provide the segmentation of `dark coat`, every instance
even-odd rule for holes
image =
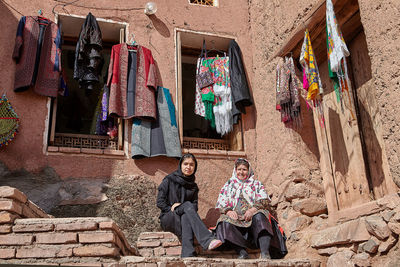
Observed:
[[[19,92],[32,88],[35,93],[42,95],[52,97],[57,97],[60,82],[61,62],[61,36],[59,28],[54,22],[50,21],[43,32],[43,36],[41,50],[38,50],[38,46],[40,31],[39,21],[38,17],[25,16],[20,19],[18,26],[14,49],[12,57],[17,62],[15,73],[14,91]],[[35,77],[35,70],[38,71]],[[40,52],[40,57],[36,55]],[[39,60],[34,59],[39,58]]]
[[[81,30],[75,53],[74,74],[74,79],[78,80],[80,87],[88,89],[93,89],[93,85],[99,82],[99,76],[100,76],[103,63],[103,60],[101,56],[102,46],[102,36],[100,28],[95,17],[90,13],[89,13],[86,18]]]
[[[228,51],[229,57],[229,68],[231,87],[232,101],[234,105],[232,105],[232,111],[233,121],[235,125],[237,123],[241,113],[245,113],[245,107],[253,105],[251,98],[247,79],[245,71],[242,60],[242,54],[239,46],[235,40],[231,40]]]
[[[181,170],[182,157],[179,163],[179,169],[165,177],[158,188],[157,202],[157,206],[161,211],[160,218],[161,226],[164,231],[169,231],[175,233],[180,238],[181,235],[180,230],[181,230],[180,217],[181,213],[179,209],[180,206],[176,208],[174,212],[171,211],[171,208],[174,203],[183,203],[187,201],[192,203],[196,211],[198,210],[198,187],[195,181],[195,176],[184,177]],[[198,164],[196,162],[195,172]]]

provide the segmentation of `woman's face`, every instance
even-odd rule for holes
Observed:
[[[249,170],[247,166],[241,164],[236,167],[236,174],[237,178],[241,180],[245,180],[248,176]]]
[[[185,176],[189,176],[193,174],[195,169],[195,163],[193,159],[191,158],[186,158],[181,164],[181,168],[182,172]]]

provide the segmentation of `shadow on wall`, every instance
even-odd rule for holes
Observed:
[[[343,134],[343,130],[341,124],[339,114],[334,111],[333,109],[329,108],[329,112],[328,112],[330,128],[331,146],[332,160],[335,165],[335,172],[340,172],[345,178],[347,174],[349,167],[349,159],[344,138]]]
[[[166,175],[174,171],[178,168],[179,159],[165,157],[163,156],[159,156],[155,157],[138,159],[135,159],[134,162],[137,167],[146,174],[150,176],[154,176],[158,170],[162,172]]]
[[[367,154],[368,164],[373,186],[374,188],[379,187],[384,183],[385,178],[383,168],[382,154],[382,150],[377,137],[374,130],[374,126],[369,113],[361,101],[359,101],[358,104],[361,119],[362,123],[362,131],[364,138]],[[382,195],[387,192],[387,188],[382,188]]]
[[[13,15],[11,11],[11,7],[7,5],[2,1],[0,1],[0,24],[2,27],[2,32],[0,36],[0,66],[9,66],[6,68],[2,68],[1,75],[2,73],[2,79],[0,79],[0,94],[4,91],[12,91],[13,82],[9,83],[9,79],[5,75],[4,71],[14,72],[14,65],[10,66],[11,58],[14,46],[14,42],[18,23],[18,19]],[[12,75],[8,77],[13,77]]]
[[[300,97],[301,114],[302,126],[301,128],[292,127],[288,124],[285,124],[286,127],[291,129],[298,133],[301,138],[308,148],[316,157],[319,162],[320,158],[320,155],[318,147],[317,139],[313,116],[313,112],[311,108],[308,108],[306,102],[303,97]]]
[[[169,30],[165,23],[159,19],[156,15],[149,15],[150,20],[151,20],[154,27],[163,37],[167,38],[171,37],[169,36],[171,35]]]

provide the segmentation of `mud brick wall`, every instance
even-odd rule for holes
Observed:
[[[139,254],[144,257],[163,257],[180,256],[181,252],[181,244],[176,235],[172,233],[168,232],[144,232],[139,235],[137,245]],[[213,258],[234,259],[238,257],[234,251],[207,251],[203,250],[201,246],[195,241],[195,245],[196,251],[200,257]],[[259,257],[259,250],[248,250],[250,258],[254,259]]]
[[[70,218],[52,218],[27,199],[25,195],[16,189],[9,187],[0,187],[0,263],[35,263],[42,262],[48,264],[91,263],[115,262],[119,260],[121,256],[138,255],[135,248],[131,247],[120,229],[115,222],[108,218],[104,217]]]

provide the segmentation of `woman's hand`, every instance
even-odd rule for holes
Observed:
[[[246,221],[250,221],[257,210],[257,209],[253,207],[249,209],[245,212],[244,217]]]
[[[226,213],[231,219],[236,220],[238,219],[238,213],[237,215],[236,211],[230,210]]]
[[[180,203],[174,203],[171,208],[171,211],[175,211],[173,210],[180,205],[182,204]]]

